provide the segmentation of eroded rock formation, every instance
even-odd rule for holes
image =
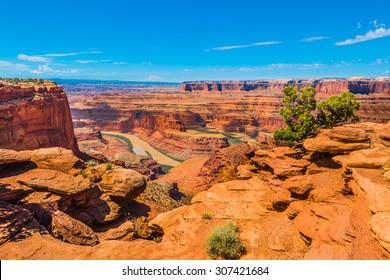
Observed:
[[[78,153],[78,147],[74,135],[72,121],[69,107],[67,97],[62,88],[54,83],[46,81],[39,84],[35,84],[31,82],[22,82],[16,85],[8,82],[4,80],[0,80],[0,147],[8,149],[19,150],[53,147],[57,146],[72,150],[73,152]]]

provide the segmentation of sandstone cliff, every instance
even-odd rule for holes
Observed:
[[[311,79],[289,80],[270,80],[248,81],[226,81],[184,82],[182,85],[182,91],[185,92],[215,92],[238,91],[261,91],[282,92],[285,86],[296,86],[299,88],[311,86],[316,89],[317,93],[332,94],[336,94],[347,91],[357,94],[383,93],[390,94],[390,78],[364,79],[366,78],[351,78],[349,79]]]
[[[31,81],[19,81],[16,85],[14,81],[0,80],[0,148],[19,150],[33,149],[56,146],[66,148],[78,153],[78,149],[73,130],[73,126],[67,98],[61,87],[52,82],[44,81],[37,82]]]

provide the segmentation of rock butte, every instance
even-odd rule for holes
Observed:
[[[89,166],[66,147],[46,147],[59,145],[55,140],[57,136],[44,132],[44,146],[31,151],[27,144],[19,149],[9,147],[10,143],[0,144],[0,259],[209,259],[205,248],[206,240],[213,229],[231,219],[239,228],[239,236],[248,251],[241,259],[390,259],[390,122],[385,124],[371,123],[350,124],[321,131],[316,137],[305,140],[301,149],[271,146],[253,141],[211,151],[211,157],[194,158],[176,166],[168,175],[150,183],[140,173],[113,164],[109,169],[106,164]],[[133,129],[147,135],[150,128],[162,134],[172,130],[176,133],[184,133],[182,123],[165,116],[146,118],[157,122],[138,123]],[[0,106],[15,103],[17,98],[28,98],[24,105],[31,106],[31,92],[20,95],[7,91]],[[78,133],[85,142],[94,139],[104,140],[101,134],[94,130],[84,129]],[[47,103],[44,110],[54,113],[49,107],[57,104]],[[60,133],[66,133],[66,126],[59,126]],[[202,219],[203,213],[208,213],[212,219]],[[105,123],[116,126],[118,119]],[[91,118],[89,124],[102,125]],[[192,203],[184,205],[183,196]],[[31,116],[37,121],[41,114]],[[125,121],[132,126],[132,118]],[[165,127],[161,133],[159,125]],[[28,115],[23,115],[25,123]],[[3,134],[0,139],[8,139]],[[204,139],[198,135],[194,139]],[[10,133],[8,129],[0,132]]]

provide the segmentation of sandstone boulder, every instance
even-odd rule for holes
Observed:
[[[53,236],[62,240],[69,243],[77,245],[86,245],[91,246],[95,245],[99,243],[98,239],[91,228],[81,222],[58,210],[53,212],[51,216],[52,220],[50,227],[51,232]]]
[[[44,169],[48,169],[60,171],[66,173],[74,167],[80,164],[80,159],[74,155],[73,151],[62,148],[56,147],[51,148],[44,148],[28,151],[24,151],[20,152],[20,153],[30,157],[30,160],[36,164],[39,168]]]
[[[107,225],[98,226],[100,227],[94,229],[99,238],[100,241],[111,240],[117,240],[130,241],[136,238],[136,229],[135,224],[131,221],[127,221],[129,220],[121,221],[119,220],[115,222]]]
[[[119,204],[123,204],[132,200],[145,190],[146,186],[146,181],[144,177],[136,171],[119,167],[115,167],[110,170],[106,170],[105,165],[97,165],[99,166],[90,167],[85,170],[85,173],[95,181],[96,181],[105,193],[114,201]]]
[[[310,165],[310,162],[306,160],[298,160],[285,156],[287,157],[277,157],[279,158],[269,157],[264,158],[254,157],[250,162],[259,168],[259,169],[269,171],[278,177],[283,178],[288,178],[294,176],[301,175],[305,173],[306,167]]]
[[[310,192],[314,189],[314,185],[310,177],[306,176],[296,176],[291,178],[290,178],[283,182],[282,186],[289,191],[290,191],[293,197],[297,197],[305,199],[309,196]]]

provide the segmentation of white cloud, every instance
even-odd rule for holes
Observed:
[[[254,72],[264,70],[270,70],[291,69],[297,69],[301,70],[310,69],[315,69],[322,68],[326,67],[326,65],[322,63],[318,62],[316,63],[307,63],[309,64],[301,63],[292,64],[284,63],[278,63],[261,66],[249,67],[244,67],[238,68],[238,70],[236,71],[243,72]]]
[[[316,36],[314,37],[310,37],[302,39],[301,42],[312,42],[328,39],[332,37],[320,36]]]
[[[18,71],[27,71],[29,70],[29,66],[22,64],[17,63],[15,64],[8,61],[0,60],[0,68],[1,70]]]
[[[39,65],[38,69],[31,71],[31,73],[38,74],[52,73],[59,74],[66,74],[73,73],[77,73],[80,71],[77,69],[73,69],[61,70],[57,70],[53,69],[46,64],[42,64],[44,65]]]
[[[204,50],[207,51],[221,51],[235,49],[242,48],[246,48],[251,47],[269,45],[280,44],[283,42],[270,41],[268,42],[261,42],[244,45],[239,45],[229,46],[217,47]]]
[[[61,53],[45,54],[39,56],[48,57],[61,57],[74,56],[82,54],[101,54],[104,52],[98,51],[91,51],[87,52],[75,52],[65,53]]]
[[[361,22],[358,22],[357,25],[357,29],[361,29],[362,25]]]
[[[38,56],[31,56],[24,54],[20,54],[16,57],[20,60],[23,60],[33,62],[51,62],[52,59],[50,58]]]
[[[372,22],[377,29],[368,31],[366,34],[362,35],[357,35],[355,38],[351,39],[346,39],[345,41],[337,42],[334,44],[337,46],[348,45],[362,42],[381,38],[385,37],[390,36],[390,27],[388,30],[384,24],[380,24],[378,25],[376,21]]]
[[[82,64],[86,64],[98,62],[95,60],[75,60],[75,62]]]
[[[112,60],[75,60],[75,62],[82,64],[97,63],[111,62],[110,61]]]
[[[113,62],[114,65],[126,65],[129,63],[125,62]]]
[[[375,60],[376,61],[369,64],[371,65],[376,65],[389,64],[389,61],[390,57],[385,57],[387,58],[378,58]]]
[[[164,79],[159,76],[154,74],[150,74],[148,78],[148,81],[161,81]]]

